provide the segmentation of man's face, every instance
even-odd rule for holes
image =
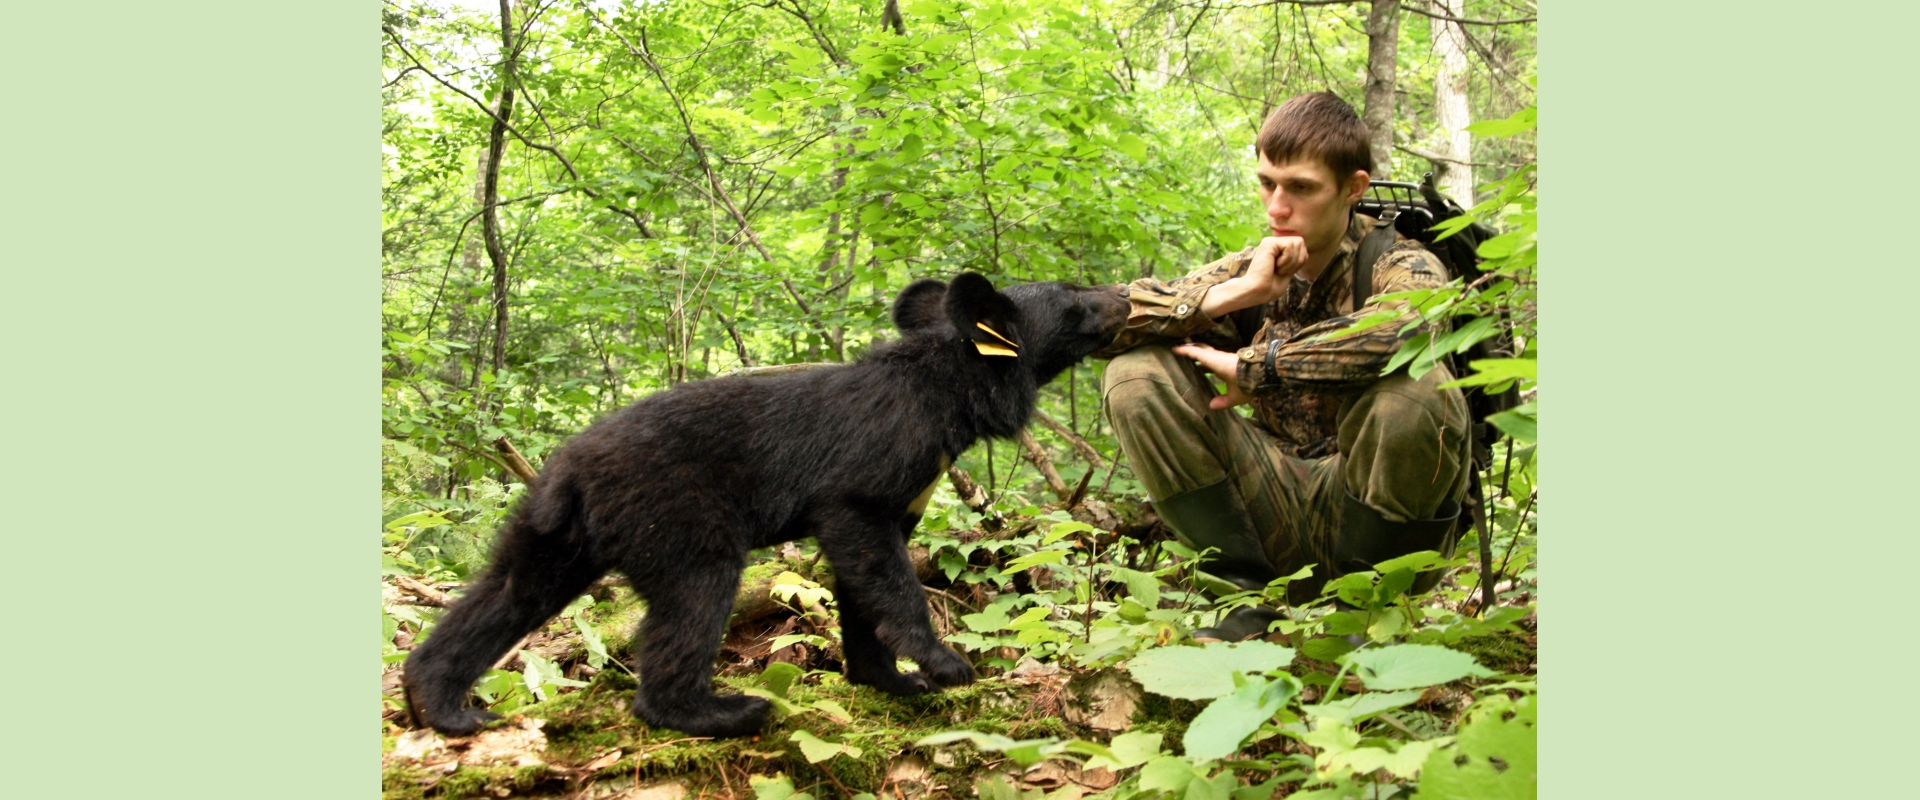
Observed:
[[[1319,254],[1337,247],[1346,230],[1349,209],[1365,191],[1369,179],[1364,171],[1358,171],[1344,181],[1336,180],[1330,168],[1316,159],[1306,158],[1275,165],[1261,153],[1256,171],[1259,193],[1267,218],[1270,236],[1298,236],[1304,239],[1310,254]]]

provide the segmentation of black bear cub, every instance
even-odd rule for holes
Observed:
[[[1129,310],[1121,287],[1087,288],[1058,283],[1019,284],[999,293],[980,275],[964,272],[949,284],[921,279],[902,290],[891,312],[902,338],[851,364],[774,377],[726,378],[690,383],[650,396],[594,424],[554,453],[498,538],[492,562],[405,663],[404,686],[414,721],[450,735],[468,735],[496,716],[467,704],[470,685],[522,636],[540,627],[608,570],[619,570],[648,604],[636,646],[640,685],[632,711],[648,724],[702,736],[742,736],[759,732],[770,704],[761,698],[712,693],[712,669],[749,551],[813,535],[836,571],[846,680],[903,696],[972,682],[971,665],[937,638],[905,545],[935,484],[953,459],[983,437],[1013,437],[1030,420],[1040,386],[1113,339]],[[898,672],[896,655],[916,662],[920,672]]]

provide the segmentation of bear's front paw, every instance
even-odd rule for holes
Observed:
[[[921,672],[936,684],[945,687],[959,686],[972,683],[976,676],[971,664],[965,659],[950,649],[942,647],[932,653],[930,658],[919,661]]]
[[[464,708],[450,714],[431,717],[427,722],[430,727],[443,735],[458,737],[472,735],[487,724],[500,719],[501,715],[480,709]]]

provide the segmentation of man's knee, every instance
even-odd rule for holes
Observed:
[[[1456,500],[1465,484],[1467,416],[1464,400],[1456,389],[1439,390],[1435,387],[1451,378],[1438,369],[1417,381],[1402,373],[1390,376],[1363,393],[1346,408],[1340,426],[1340,447],[1344,461],[1341,475],[1349,493],[1392,518],[1408,520],[1429,518],[1451,500]]]
[[[1150,346],[1133,349],[1112,359],[1104,373],[1103,388],[1109,418],[1118,429],[1165,423],[1168,412],[1176,405],[1190,405],[1182,396],[1190,391],[1191,378],[1183,373],[1177,358],[1165,346]]]

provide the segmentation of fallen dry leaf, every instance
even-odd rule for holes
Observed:
[[[886,776],[886,781],[893,783],[910,782],[924,784],[928,783],[932,773],[928,762],[916,754],[909,754],[897,760],[890,766]]]
[[[421,761],[429,754],[446,749],[445,741],[436,733],[429,729],[422,729],[407,732],[399,737],[393,749],[388,755],[389,760],[408,760]]]
[[[1056,787],[1068,782],[1069,776],[1068,769],[1058,762],[1052,761],[1044,761],[1028,769],[1021,776],[1021,781],[1030,787],[1049,789]]]
[[[617,748],[592,759],[580,767],[581,771],[590,774],[606,767],[618,761],[623,756],[623,751]]]
[[[1050,662],[1044,663],[1038,661],[1031,656],[1023,656],[1013,669],[1007,672],[1006,676],[1010,678],[1030,678],[1057,675],[1060,671],[1059,666],[1055,663]]]
[[[1071,777],[1074,782],[1091,789],[1098,791],[1110,788],[1117,783],[1118,777],[1113,771],[1104,767],[1082,770]]]
[[[687,791],[684,785],[676,782],[636,788],[618,797],[617,800],[681,800],[686,797]]]
[[[540,729],[546,720],[524,717],[517,720],[517,724],[483,731],[473,737],[459,760],[465,765],[476,765],[516,761],[525,756],[545,750],[548,741]]]

